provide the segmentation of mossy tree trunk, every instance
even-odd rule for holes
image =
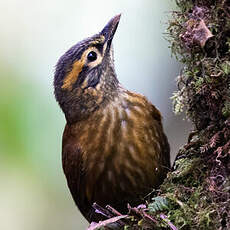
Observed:
[[[174,93],[173,100],[175,113],[185,110],[187,117],[194,123],[194,132],[190,134],[189,142],[181,148],[178,154],[172,170],[161,187],[160,196],[167,198],[168,202],[167,210],[163,212],[171,222],[179,229],[230,229],[230,1],[224,0],[177,0],[178,10],[172,13],[172,19],[170,20],[168,29],[169,39],[173,53],[184,66],[179,77],[177,78],[178,86],[178,91]],[[167,224],[160,225],[167,228]],[[151,211],[151,203],[149,206]]]
[[[185,66],[177,78],[178,90],[172,97],[175,112],[178,113],[184,110],[187,116],[194,124],[194,130],[189,136],[189,141],[179,151],[171,171],[159,190],[154,193],[155,197],[147,206],[131,209],[129,215],[133,218],[124,220],[127,224],[124,229],[230,229],[230,0],[176,0],[178,10],[173,12],[168,29],[168,36],[172,52]]]

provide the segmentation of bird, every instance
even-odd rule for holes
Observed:
[[[127,213],[127,204],[134,206],[139,204],[147,194],[157,188],[162,183],[170,168],[170,149],[168,141],[163,129],[161,113],[145,96],[129,91],[119,82],[114,65],[114,54],[112,42],[120,20],[121,14],[113,17],[100,32],[75,44],[63,55],[59,59],[56,66],[54,76],[54,93],[57,101],[66,118],[66,122],[62,139],[62,165],[69,189],[76,205],[88,222],[97,222],[104,219],[92,206],[95,202],[102,207],[109,205],[121,213]]]

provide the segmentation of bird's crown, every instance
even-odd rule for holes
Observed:
[[[101,32],[78,43],[69,49],[59,60],[57,64],[54,79],[55,96],[58,102],[66,116],[68,122],[76,120],[81,119],[86,115],[97,109],[100,104],[110,98],[116,90],[118,83],[115,72],[113,62],[113,52],[111,46],[112,40],[117,28],[120,19],[120,15],[117,15],[108,22]]]

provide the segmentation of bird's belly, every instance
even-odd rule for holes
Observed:
[[[110,141],[110,146],[108,143],[104,142],[101,147],[96,147],[90,151],[91,155],[86,163],[86,194],[88,200],[92,203],[96,202],[104,206],[108,204],[112,205],[115,207],[120,207],[127,203],[135,204],[142,197],[148,193],[156,186],[160,183],[160,179],[158,175],[159,171],[158,164],[159,162],[154,155],[154,145],[152,144],[142,148],[143,149],[137,147],[136,143],[127,142],[123,139],[123,143]]]
[[[140,200],[139,198],[144,196],[154,188],[158,186],[162,181],[168,171],[164,168],[168,166],[163,155],[164,155],[164,146],[168,148],[167,141],[162,135],[162,127],[159,121],[153,119],[149,111],[135,106],[120,110],[116,106],[112,107],[110,106],[103,111],[97,114],[90,120],[85,121],[78,125],[75,132],[78,137],[78,141],[82,150],[82,166],[84,173],[84,191],[86,199],[92,204],[96,202],[104,206],[110,204],[116,207],[126,207],[126,203],[136,204],[136,200]]]

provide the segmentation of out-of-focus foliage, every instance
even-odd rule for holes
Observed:
[[[71,202],[71,198],[67,190],[61,168],[60,153],[61,135],[57,135],[63,131],[63,121],[57,116],[58,110],[53,101],[47,101],[47,94],[39,92],[40,89],[29,82],[13,69],[2,61],[5,65],[0,67],[1,76],[0,95],[0,184],[1,188],[0,197],[0,212],[2,220],[0,226],[1,229],[58,229],[70,229],[76,225],[80,227],[86,226],[83,221],[77,221],[77,209],[74,213],[74,204],[72,204],[72,211],[67,201]]]

